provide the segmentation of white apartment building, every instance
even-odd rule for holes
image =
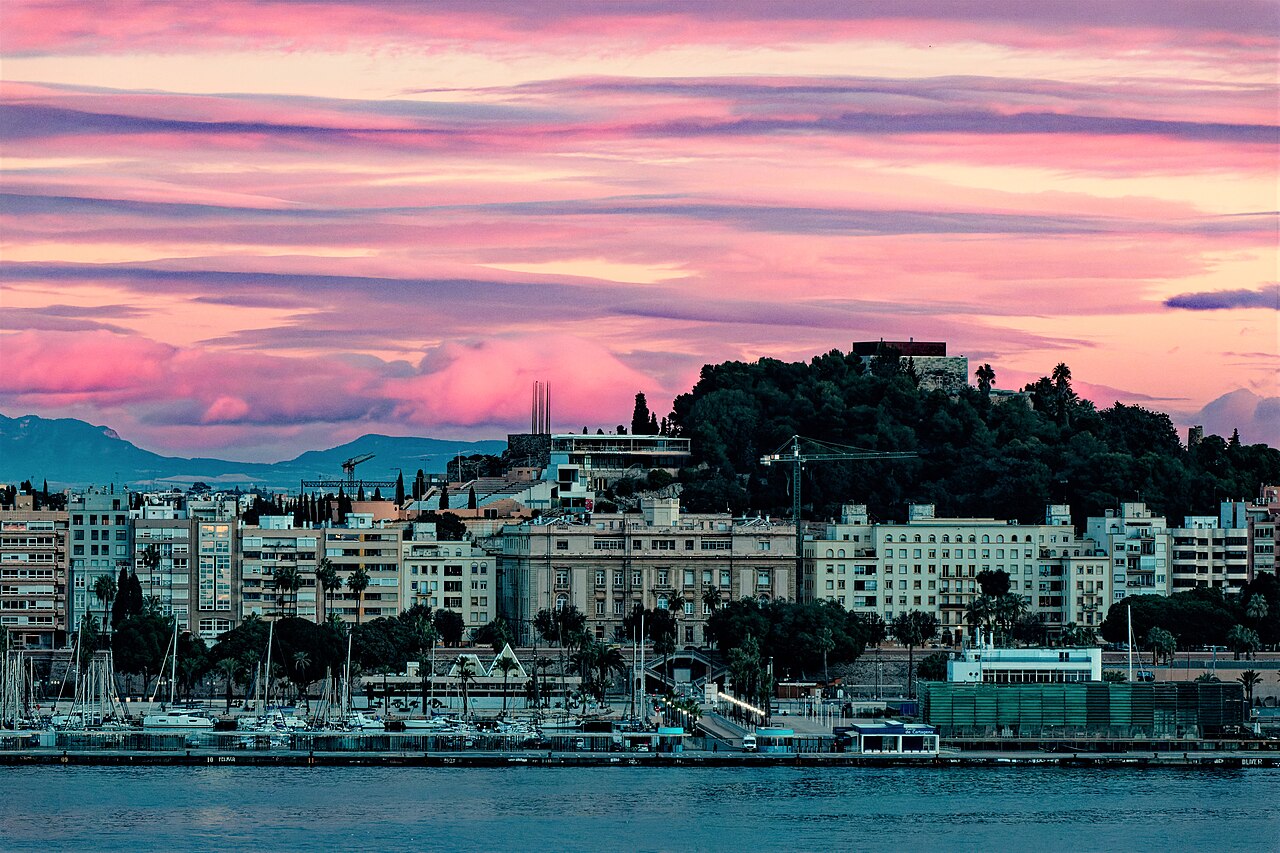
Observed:
[[[1026,524],[988,518],[936,518],[933,505],[911,505],[906,523],[869,523],[865,505],[845,505],[840,524],[830,525],[823,537],[806,542],[806,560],[812,560],[813,596],[836,601],[853,612],[877,614],[888,623],[904,611],[919,610],[937,615],[944,638],[958,643],[971,634],[965,619],[967,608],[982,593],[976,577],[983,571],[1003,571],[1010,576],[1010,593],[1022,596],[1032,614],[1039,614],[1051,632],[1072,622],[1089,627],[1101,624],[1108,606],[1106,560],[1088,543],[1079,538],[1071,524],[1069,507],[1055,504],[1047,508],[1045,524]]]
[[[155,599],[162,613],[177,617],[181,625],[189,630],[196,627],[190,624],[191,604],[191,573],[193,533],[191,521],[172,517],[173,508],[167,505],[144,505],[143,511],[138,511],[134,520],[133,555],[133,566],[145,597]],[[155,554],[156,565],[152,568],[148,559],[148,552]],[[163,511],[144,514],[147,509]],[[186,515],[180,509],[178,515]]]
[[[498,604],[497,559],[470,541],[441,541],[436,539],[435,524],[413,524],[402,543],[401,601],[404,608],[420,605],[457,612],[462,615],[468,631],[478,628],[495,619]]]
[[[705,643],[705,623],[711,611],[702,595],[712,589],[724,602],[750,596],[765,599],[795,597],[795,526],[758,519],[736,519],[727,514],[683,514],[676,498],[644,500],[641,514],[595,513],[586,521],[563,518],[534,520],[504,527],[489,543],[499,554],[498,571],[501,579],[502,611],[512,622],[523,642],[532,640],[528,623],[539,610],[574,605],[586,615],[589,629],[600,639],[620,636],[623,618],[637,605],[671,610],[677,618],[679,645]]]
[[[1164,517],[1153,515],[1143,502],[1122,503],[1119,510],[1107,510],[1104,516],[1087,518],[1085,536],[1096,548],[1107,555],[1111,569],[1113,602],[1129,596],[1149,594],[1168,595],[1171,590],[1171,566],[1172,538]]]
[[[596,492],[624,477],[644,478],[652,470],[659,469],[674,473],[690,459],[690,439],[652,435],[572,434],[551,435],[549,462],[543,476],[556,485],[560,506],[579,512],[592,512]]]

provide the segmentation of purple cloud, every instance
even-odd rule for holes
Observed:
[[[1280,311],[1280,283],[1261,286],[1257,290],[1242,289],[1181,294],[1165,300],[1165,307],[1197,311],[1260,308]]]

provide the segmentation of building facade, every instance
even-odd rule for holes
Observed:
[[[133,561],[132,522],[129,512],[130,494],[125,490],[116,491],[113,487],[93,487],[82,493],[71,495],[68,501],[70,562],[68,577],[71,593],[69,597],[68,624],[75,624],[93,603],[93,586],[97,577],[104,575],[117,579],[121,569],[131,566]]]
[[[747,597],[766,599],[795,597],[794,526],[757,519],[736,519],[727,514],[683,514],[676,499],[645,500],[641,514],[599,513],[582,522],[563,518],[510,525],[490,541],[497,554],[503,612],[513,623],[523,643],[532,640],[528,623],[539,610],[574,605],[586,615],[589,630],[599,639],[621,637],[624,617],[638,605],[671,610],[677,619],[677,645],[705,643],[705,623],[713,609],[705,595],[715,594],[722,602]]]
[[[838,602],[851,611],[878,615],[888,623],[904,612],[915,610],[933,613],[938,619],[944,640],[959,644],[972,635],[965,616],[970,605],[982,594],[977,578],[982,571],[1003,571],[1010,576],[1010,593],[1022,596],[1031,614],[1040,615],[1051,634],[1071,623],[1084,626],[1099,626],[1109,605],[1107,562],[1090,543],[1078,537],[1071,524],[1069,507],[1058,505],[1047,507],[1045,524],[1027,524],[987,518],[936,518],[933,505],[912,505],[906,523],[869,523],[865,505],[845,506],[840,523],[829,525],[823,537],[806,541],[806,562],[812,561],[813,596]]]
[[[65,644],[70,626],[68,619],[68,513],[60,511],[36,511],[29,508],[0,512],[0,625],[9,631],[12,643],[18,648],[60,649]]]
[[[473,631],[494,619],[497,613],[498,594],[497,573],[497,559],[470,541],[441,541],[436,539],[434,524],[413,524],[402,543],[402,578],[401,601],[404,608],[420,605],[461,613],[467,629]]]

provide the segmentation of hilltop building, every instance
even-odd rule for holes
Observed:
[[[919,387],[930,390],[958,391],[968,386],[969,380],[968,358],[964,356],[948,356],[946,342],[904,341],[888,341],[887,340],[852,342],[851,354],[858,356],[866,369],[870,369],[876,355],[898,354],[903,361],[910,359],[920,378]]]

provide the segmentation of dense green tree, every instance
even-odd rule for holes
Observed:
[[[397,506],[404,506],[406,496],[404,480],[402,471],[398,471],[395,483],[394,501]]]
[[[434,612],[433,619],[433,625],[442,643],[447,646],[454,647],[461,645],[465,628],[465,623],[461,614],[451,610],[439,609]]]
[[[949,659],[947,653],[936,652],[922,658],[917,670],[919,678],[928,681],[947,681],[947,663]]]
[[[642,435],[649,434],[652,415],[647,405],[645,394],[641,392],[635,395],[635,403],[631,420],[630,431],[632,435]]]
[[[515,641],[515,635],[505,617],[499,616],[477,629],[473,638],[476,643],[486,645],[492,648],[494,652],[500,652],[504,646]]]
[[[171,618],[162,615],[156,607],[148,605],[140,613],[128,615],[113,626],[112,649],[115,668],[121,672],[140,676],[142,680],[142,694],[147,695],[151,679],[159,673],[172,637],[173,623]]]

